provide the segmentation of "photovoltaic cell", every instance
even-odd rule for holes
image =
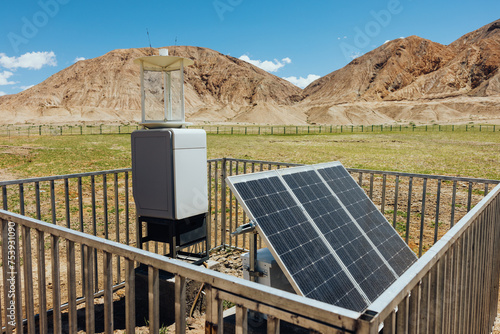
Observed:
[[[316,167],[320,174],[354,218],[359,225],[393,269],[399,276],[407,270],[417,259],[415,255],[387,221],[380,211],[375,206],[362,189],[355,181],[346,169],[342,165],[338,165],[324,168]]]
[[[229,177],[228,183],[250,218],[256,223],[259,232],[297,292],[307,297],[360,312],[383,293],[417,258],[340,163],[331,163],[313,166],[301,167]]]

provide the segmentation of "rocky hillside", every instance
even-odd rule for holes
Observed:
[[[447,46],[414,36],[393,40],[354,60],[346,66],[317,80],[303,90],[305,98],[301,105],[307,110],[309,123],[339,122],[348,123],[370,120],[365,124],[382,123],[393,121],[445,122],[492,121],[496,122],[500,121],[500,29],[500,19],[464,36]]]
[[[303,90],[280,78],[239,59],[206,48],[186,46],[169,46],[169,54],[190,58],[195,61],[194,66],[186,68],[185,84],[186,112],[188,120],[200,123],[209,122],[288,124],[375,124],[399,122],[442,123],[489,122],[500,123],[500,19],[458,39],[449,45],[443,45],[415,36],[393,40],[354,60],[344,67],[317,80]],[[40,84],[18,94],[0,97],[0,124],[31,123],[126,122],[140,120],[139,67],[133,63],[134,58],[159,53],[155,48],[114,50],[98,58],[81,61],[57,73]]]
[[[80,121],[95,122],[123,122],[140,120],[140,93],[139,66],[133,63],[135,58],[158,53],[158,49],[143,48],[115,50],[97,58],[81,61],[55,74],[43,82],[21,93],[0,97],[0,105],[1,123],[7,124],[18,123],[66,123],[73,124]],[[185,73],[185,96],[187,117],[199,121],[250,121],[254,117],[259,118],[264,111],[271,110],[276,112],[266,113],[270,123],[304,123],[306,119],[303,113],[298,113],[299,117],[294,117],[292,112],[283,113],[279,108],[290,107],[287,111],[294,110],[290,106],[301,99],[301,89],[284,80],[241,60],[206,48],[185,46],[169,47],[170,55],[177,55],[195,60],[194,66],[187,67]]]

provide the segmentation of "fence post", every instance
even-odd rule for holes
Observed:
[[[225,249],[226,241],[226,196],[226,181],[227,173],[226,168],[227,162],[226,158],[222,158],[221,170],[221,224],[221,242],[223,249]]]

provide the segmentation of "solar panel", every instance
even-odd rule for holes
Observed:
[[[407,245],[394,230],[380,211],[375,206],[363,190],[355,181],[346,169],[339,163],[329,163],[315,166],[319,173],[352,215],[362,229],[368,236],[375,246],[399,276],[407,270],[416,260],[416,256]]]
[[[301,207],[297,204],[275,171],[240,176],[234,183],[234,193],[240,197],[240,202],[244,203],[248,216],[258,224],[259,232],[297,293],[318,300],[350,309],[362,309],[366,307],[367,303],[335,259],[328,248],[320,239],[319,233],[313,228]]]
[[[249,217],[255,222],[258,231],[297,293],[318,300],[349,309],[361,312],[383,292],[415,261],[416,257],[339,162],[312,166],[307,166],[228,177],[228,183]]]

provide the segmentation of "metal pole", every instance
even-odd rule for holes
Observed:
[[[145,97],[144,78],[144,70],[143,61],[141,61],[140,64],[140,74],[141,94],[141,99],[142,119],[142,123],[145,123]]]

